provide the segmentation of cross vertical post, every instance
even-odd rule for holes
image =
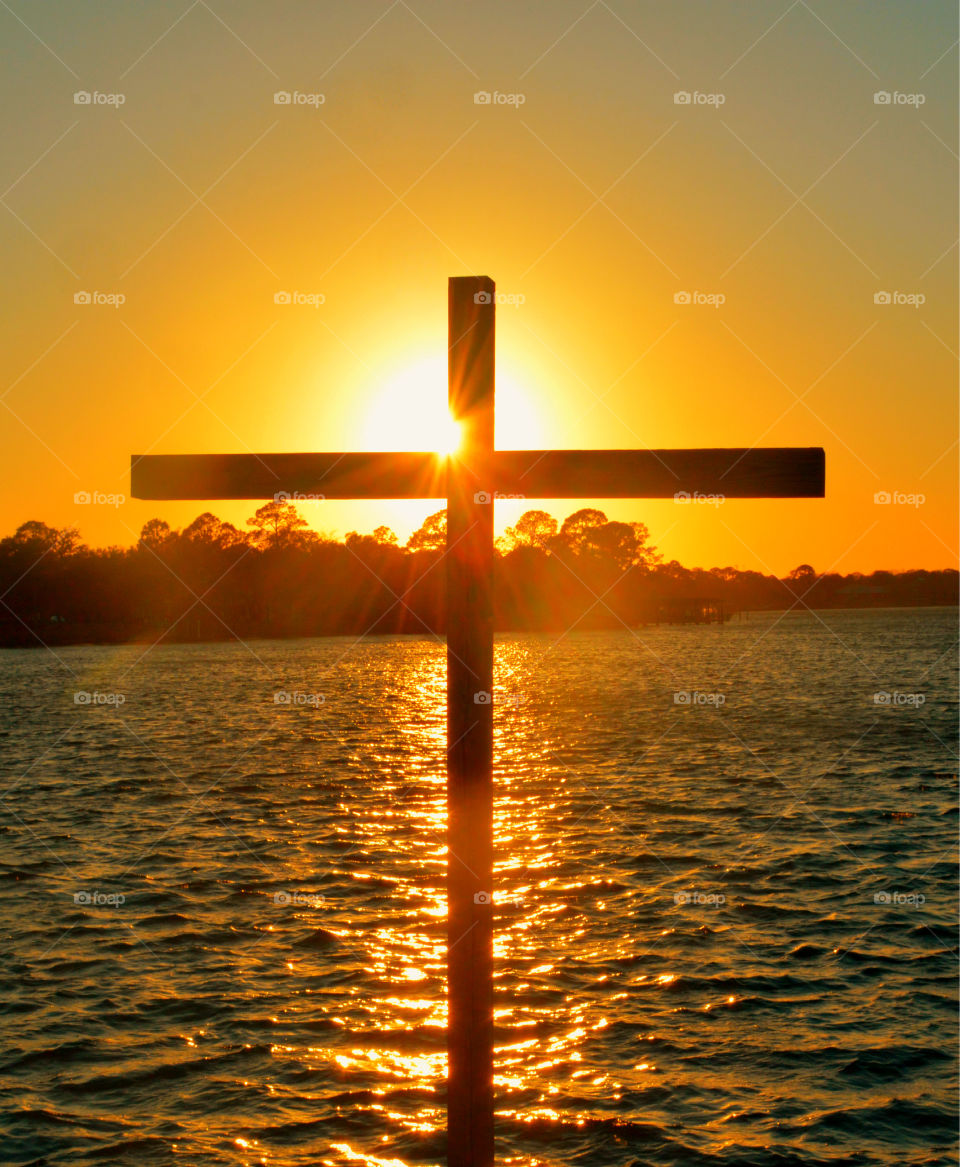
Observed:
[[[447,474],[446,626],[447,648],[447,743],[448,1043],[448,1167],[492,1167],[494,1160],[493,1107],[493,560],[494,339],[495,285],[488,277],[457,277],[448,282],[448,317],[449,407],[462,432],[460,448],[449,458]]]

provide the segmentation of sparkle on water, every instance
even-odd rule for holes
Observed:
[[[501,637],[497,651],[497,1066],[499,1163],[544,1167],[853,1161],[920,1165],[954,1144],[953,1068],[942,1035],[953,1019],[956,964],[953,933],[956,698],[950,648],[956,618],[938,611],[768,615],[718,627]],[[5,969],[4,1162],[79,1162],[98,1156],[143,1164],[405,1167],[444,1159],[444,647],[431,639],[383,638],[162,647],[86,648],[0,653],[3,800]],[[875,705],[876,690],[924,693],[924,705]],[[124,703],[74,705],[75,691],[124,695]],[[675,703],[676,692],[723,693],[724,704]],[[922,897],[922,902],[874,902],[887,894]]]

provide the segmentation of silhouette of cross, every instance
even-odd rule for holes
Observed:
[[[332,499],[447,498],[446,592],[447,618],[448,1167],[491,1167],[494,1159],[493,1102],[493,657],[493,499],[500,493],[530,498],[674,497],[683,493],[745,497],[823,497],[825,456],[821,448],[495,451],[494,447],[495,285],[489,277],[458,277],[448,280],[449,407],[464,436],[455,454],[375,452],[132,456],[131,495],[141,499],[271,499],[281,495]]]

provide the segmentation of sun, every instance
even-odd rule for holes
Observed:
[[[451,417],[447,405],[448,390],[446,353],[441,353],[415,360],[387,377],[365,412],[361,437],[362,448],[373,450],[406,451],[432,451],[445,457],[459,450],[462,438],[461,425]],[[533,432],[540,428],[534,424],[526,397],[507,374],[497,370],[498,446],[536,448]]]
[[[450,415],[447,405],[447,381],[445,353],[416,361],[389,376],[373,399],[365,416],[363,438],[364,448],[375,450],[433,451],[442,455],[450,455],[459,448],[461,437],[460,426]]]
[[[436,427],[436,433],[433,441],[427,444],[437,453],[444,456],[452,455],[459,449],[462,438],[462,428],[460,423],[456,422],[448,411],[445,418],[441,418],[439,423]]]

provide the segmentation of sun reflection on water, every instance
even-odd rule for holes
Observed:
[[[445,1028],[445,670],[442,652],[427,650],[415,655],[402,682],[406,712],[382,730],[374,747],[350,744],[350,758],[365,786],[342,789],[337,833],[343,858],[331,868],[330,879],[368,900],[360,933],[349,913],[338,916],[332,895],[325,901],[323,935],[349,946],[354,955],[339,992],[351,1002],[337,1025],[324,1006],[330,1038],[300,1045],[276,1043],[272,1056],[339,1079],[345,1090],[365,1089],[369,1112],[410,1133],[441,1135],[444,1126]],[[503,703],[495,712],[497,798],[495,808],[497,906],[495,1007],[497,1113],[531,1122],[583,1123],[592,1115],[591,1100],[616,1095],[623,1083],[589,1054],[593,1035],[609,1025],[609,1019],[564,976],[563,963],[574,945],[583,960],[610,960],[611,950],[629,952],[629,938],[593,937],[579,906],[588,899],[600,914],[608,905],[588,871],[571,866],[556,825],[568,812],[565,773],[543,764],[543,742],[531,737],[532,700]],[[510,669],[514,679],[531,674],[526,648],[519,644],[499,649],[498,670]],[[344,1142],[334,1145],[347,1160],[375,1164],[398,1163]],[[558,1109],[550,1100],[574,1090],[584,1110]],[[420,1105],[391,1106],[396,1090],[421,1092]],[[303,1004],[326,997],[324,976]],[[654,1073],[653,1063],[630,1064],[637,1076]],[[597,970],[594,980],[601,985],[610,974]]]
[[[305,1167],[309,1163],[436,1164],[444,1160],[445,996],[445,646],[426,637],[257,647],[288,688],[329,694],[320,709],[283,709],[252,688],[249,661],[224,646],[172,646],[126,707],[136,739],[106,720],[82,731],[63,721],[64,741],[17,791],[33,832],[72,852],[69,876],[31,844],[5,878],[8,926],[35,944],[12,980],[11,1013],[25,1034],[4,1067],[24,1086],[41,1077],[59,1128],[37,1111],[52,1140],[90,1117],[91,1159],[141,1133],[162,1143],[155,1161]],[[954,999],[956,966],[942,912],[948,876],[930,870],[926,911],[891,912],[871,931],[874,888],[857,884],[856,848],[901,846],[900,824],[876,809],[910,803],[929,854],[941,854],[955,789],[929,733],[898,716],[893,747],[871,704],[854,707],[850,673],[818,663],[830,640],[818,625],[817,642],[783,638],[780,669],[753,685],[754,709],[795,681],[797,652],[816,650],[817,672],[833,685],[826,731],[807,707],[772,726],[732,698],[725,714],[796,782],[809,774],[810,748],[829,746],[841,720],[852,745],[843,782],[812,787],[831,835],[806,828],[786,792],[715,717],[682,716],[631,637],[504,637],[498,645],[496,689],[518,699],[496,703],[495,1033],[500,1163],[528,1167],[647,1158],[655,1136],[657,1162],[688,1162],[690,1152],[729,1162],[761,1162],[773,1125],[788,1157],[887,1154],[874,1130],[893,1130],[905,1146],[939,1105],[922,1093],[936,1077],[938,1003]],[[745,629],[658,631],[660,649],[682,673],[705,644],[744,646]],[[125,875],[126,906],[75,911],[75,890],[142,855]],[[37,757],[11,734],[2,750],[23,769]],[[700,907],[677,893],[725,891],[727,906]],[[120,1094],[131,1101],[130,1122],[101,1113]],[[866,810],[836,805],[836,789],[856,789]],[[171,725],[168,709],[184,695],[190,715]],[[892,748],[905,777],[894,780],[882,750]],[[897,1161],[918,1163],[930,1148],[913,1146]],[[912,990],[921,974],[930,991],[924,1004]],[[43,707],[44,735],[59,715]],[[901,1070],[892,1104],[889,1069]]]

